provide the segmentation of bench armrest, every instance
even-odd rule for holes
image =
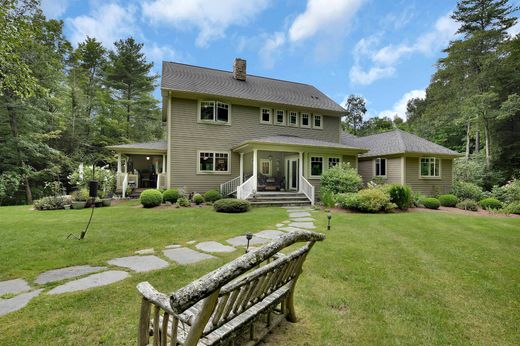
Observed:
[[[148,282],[142,282],[137,285],[137,289],[144,298],[165,311],[172,315],[176,315],[172,309],[170,304],[170,300],[169,296],[158,291]]]

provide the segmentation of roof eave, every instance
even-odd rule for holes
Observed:
[[[297,148],[316,149],[322,149],[334,151],[338,151],[359,154],[368,152],[368,149],[353,147],[335,147],[323,145],[300,144],[290,143],[280,143],[264,141],[249,140],[251,141],[246,141],[239,144],[232,149],[233,152],[240,152],[249,149],[253,149],[253,146],[263,145],[268,146],[281,146],[285,148],[292,148],[299,149]]]

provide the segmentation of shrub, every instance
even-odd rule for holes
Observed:
[[[204,199],[206,202],[210,202],[212,203],[216,201],[221,199],[222,197],[219,191],[215,190],[208,190],[204,195]]]
[[[431,197],[430,198],[426,198],[422,200],[422,204],[425,205],[423,206],[429,209],[437,209],[440,207],[440,203],[438,199]]]
[[[324,190],[332,192],[334,194],[352,192],[357,192],[362,186],[362,180],[361,176],[357,172],[357,170],[353,168],[347,163],[340,163],[330,168],[324,172],[321,176],[321,181],[320,190]]]
[[[494,198],[487,198],[480,200],[480,202],[479,203],[482,208],[487,210],[492,209],[501,209],[503,205],[502,204],[500,201]]]
[[[250,208],[250,204],[248,201],[239,199],[225,198],[227,199],[221,199],[216,201],[213,205],[214,209],[218,212],[229,213],[238,213],[247,212]]]
[[[463,200],[465,199],[480,200],[482,196],[483,191],[478,185],[468,182],[455,182],[452,188],[453,194],[457,196],[458,198]]]
[[[520,201],[515,201],[517,202],[513,202],[506,206],[503,210],[506,214],[520,214]]]
[[[70,204],[70,201],[64,196],[48,196],[42,198],[35,201],[34,202],[34,208],[38,210],[54,210],[63,209],[65,204]]]
[[[191,207],[191,203],[187,198],[183,196],[178,199],[176,203],[178,207]]]
[[[155,189],[149,189],[144,191],[143,191],[140,196],[140,203],[146,208],[152,208],[158,206],[162,203],[163,197],[163,196],[160,191],[159,191]]]
[[[74,191],[71,195],[73,200],[76,201],[87,201],[89,198],[89,192],[87,188],[82,188],[82,189]]]
[[[192,198],[194,203],[197,205],[199,205],[203,203],[204,201],[204,199],[202,195],[197,193],[195,194],[194,194]]]
[[[335,197],[333,193],[331,191],[320,189],[320,199],[324,206],[328,208],[334,207],[335,203]]]
[[[516,201],[520,201],[520,180],[513,179],[515,180],[510,181],[506,184],[502,186],[498,187],[499,186],[494,186],[492,190],[492,196],[501,201],[505,203],[510,204]]]
[[[176,203],[177,201],[181,196],[179,190],[175,189],[168,189],[164,191],[162,195],[163,197],[163,201],[166,202]]]
[[[452,194],[446,194],[444,195],[440,195],[438,198],[439,201],[442,206],[449,207],[455,207],[458,202],[458,197]]]
[[[336,202],[341,208],[348,209],[357,209],[359,201],[357,193],[343,193],[335,196]]]
[[[94,178],[99,182],[99,186],[98,191],[105,191],[106,193],[110,193],[115,191],[116,179],[115,173],[111,170],[107,168],[101,167],[95,167],[95,173]],[[79,173],[79,168],[75,170],[72,174],[67,177],[71,185],[80,188],[88,187],[88,183],[93,177],[92,171],[93,167],[86,164],[83,169],[83,173]]]
[[[360,190],[357,194],[358,201],[357,205],[357,209],[364,212],[378,212],[383,210],[387,210],[388,205],[391,203],[390,196],[381,189],[377,188],[373,188],[367,189]]]
[[[412,204],[416,207],[422,204],[422,200],[426,198],[426,196],[421,193],[417,192],[413,194],[412,200]]]
[[[386,189],[386,190],[390,197],[391,202],[395,204],[399,209],[403,210],[407,210],[412,203],[412,191],[410,187],[406,185],[394,184],[390,184]]]
[[[457,203],[456,207],[463,210],[476,211],[478,210],[478,204],[474,201],[470,199],[466,199],[462,201],[458,203]]]

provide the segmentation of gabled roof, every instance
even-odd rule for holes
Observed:
[[[120,152],[129,152],[134,151],[155,153],[158,152],[167,152],[167,141],[154,141],[152,142],[135,143],[129,144],[123,144],[119,145],[107,146],[106,148]]]
[[[325,112],[332,115],[343,115],[347,111],[312,85],[268,78],[248,74],[245,82],[234,79],[232,72],[202,67],[171,62],[163,62],[161,88],[165,90],[169,90],[225,97],[283,105],[287,105],[312,109]]]
[[[293,146],[313,147],[318,148],[327,148],[342,149],[362,153],[367,151],[367,149],[347,145],[339,143],[325,141],[285,135],[274,135],[276,136],[271,136],[248,140],[241,143],[237,145],[233,148],[234,150],[251,144],[273,144]]]
[[[459,153],[402,130],[396,129],[396,130],[368,136],[358,137],[346,133],[342,133],[341,138],[341,143],[345,145],[357,146],[361,147],[368,148],[370,152],[360,155],[360,157],[369,157],[390,155],[399,154],[433,154],[453,157],[462,156]]]

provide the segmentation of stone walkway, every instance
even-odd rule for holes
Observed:
[[[115,283],[130,277],[132,272],[140,273],[169,267],[172,262],[178,265],[187,265],[206,260],[215,259],[217,253],[228,253],[236,251],[238,247],[247,247],[247,239],[243,234],[226,240],[229,246],[216,241],[208,241],[198,242],[194,240],[187,241],[185,246],[178,244],[170,244],[160,251],[150,248],[135,251],[134,255],[111,259],[106,262],[110,267],[101,266],[81,265],[55,269],[39,274],[34,281],[34,288],[25,280],[20,278],[0,282],[0,316],[22,309],[33,299],[46,290],[44,285],[62,282],[63,283],[47,291],[46,294],[54,295],[85,290],[90,288],[99,287]],[[249,246],[262,245],[288,232],[301,230],[316,229],[312,216],[313,210],[303,207],[284,207],[288,212],[289,220],[276,224],[276,229],[267,229],[254,233]],[[197,250],[187,247],[194,246]]]

